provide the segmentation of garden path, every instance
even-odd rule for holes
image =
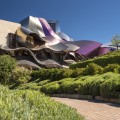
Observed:
[[[74,99],[64,98],[52,97],[54,100],[65,104],[74,108],[78,111],[77,112],[84,116],[86,119],[87,120],[120,120],[120,105],[111,103],[100,102],[96,101],[88,100],[82,100]]]

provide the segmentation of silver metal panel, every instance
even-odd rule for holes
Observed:
[[[0,48],[7,51],[12,51],[23,50],[27,50],[31,55],[36,62],[41,65],[49,68],[50,67],[61,67],[59,68],[63,67],[58,63],[55,61],[50,59],[43,61],[38,60],[34,54],[31,50],[25,47],[23,47],[12,49],[5,45],[4,45]]]
[[[20,66],[28,67],[31,68],[29,67],[34,68],[40,69],[40,67],[36,64],[30,61],[26,60],[20,60],[16,63]]]

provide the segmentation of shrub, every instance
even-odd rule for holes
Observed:
[[[100,95],[107,98],[118,98],[118,97],[120,93],[120,74],[119,76],[115,75],[117,76],[113,75],[115,76],[110,78],[100,85]]]
[[[114,78],[113,79],[118,76],[119,76],[119,74],[111,72],[108,72],[101,75],[101,76],[104,80],[105,81],[109,80],[110,78]]]
[[[100,75],[94,75],[96,76],[93,76],[89,77],[91,76],[86,76],[79,79],[82,81],[80,85],[79,86],[78,90],[79,94],[84,95],[92,95],[93,97],[93,98],[98,95],[100,95],[100,84],[105,81],[104,80]]]
[[[100,86],[104,81],[104,79],[100,76],[96,76],[92,77],[92,78],[89,84],[89,94],[93,96],[93,98],[96,96],[100,96]]]
[[[103,70],[104,69],[100,66],[94,63],[89,63],[91,64],[88,64],[86,68],[83,72],[84,75],[91,75],[102,74]]]
[[[104,68],[104,72],[117,72],[120,68],[120,65],[118,64],[109,64]],[[115,70],[116,68],[116,71]]]
[[[75,68],[77,69],[73,69],[73,71],[71,75],[71,77],[76,78],[74,77],[78,77],[84,74],[85,68]]]
[[[75,78],[66,78],[62,79],[58,81],[56,81],[60,84],[64,83],[62,82],[70,81],[74,81]]]
[[[80,76],[74,79],[77,80],[83,81],[90,77],[91,76]]]
[[[41,82],[37,83],[38,86],[42,86],[50,82],[50,80],[48,78],[47,80],[39,81]]]
[[[89,84],[87,82],[83,81],[82,81],[78,88],[78,93],[81,95],[89,95]]]
[[[1,55],[0,58],[0,83],[5,85],[10,84],[10,79],[12,71],[16,66],[16,60],[8,55]]]
[[[52,81],[60,80],[61,79],[71,77],[73,71],[70,69],[41,69],[38,71],[33,71],[31,75],[32,79],[33,77],[32,81],[37,80],[38,78],[38,82],[42,80],[49,79]]]
[[[31,78],[30,76],[31,72],[31,71],[23,67],[16,67],[12,72],[12,81],[11,82],[18,84],[18,85],[24,83],[28,82]]]
[[[57,82],[54,82],[46,84],[41,87],[41,92],[43,92],[47,94],[53,94],[58,93],[59,88],[59,84]]]
[[[60,84],[59,93],[66,93],[71,94],[78,93],[78,88],[81,83],[81,81],[65,81],[67,82],[62,82],[64,83]]]
[[[50,72],[50,80],[53,81],[59,80],[65,77],[64,74],[64,70],[62,69],[52,69]]]
[[[22,84],[16,87],[18,89],[23,90],[27,89],[32,90],[36,90],[40,91],[41,87],[42,86],[38,86],[37,83],[33,83],[32,82],[28,83]]]
[[[116,73],[119,73],[120,75],[120,66],[118,66],[118,67],[114,69],[115,74]]]
[[[89,63],[93,63],[92,62],[91,58],[90,60],[85,60],[87,61],[80,62],[73,64],[70,65],[70,69],[83,68],[85,68]]]
[[[67,78],[72,77],[73,71],[72,69],[65,69],[67,68],[63,69],[63,75],[62,79],[65,78]]]
[[[50,74],[49,69],[41,69],[37,71],[32,71],[31,76],[33,81],[37,79],[42,80],[49,79],[50,78]]]

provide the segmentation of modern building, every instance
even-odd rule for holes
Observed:
[[[0,20],[0,46],[1,50],[0,54],[9,54],[18,60],[18,64],[22,66],[36,68],[44,67],[48,68],[55,67],[59,67],[61,68],[68,65],[68,64],[78,62],[81,60],[83,60],[104,54],[110,51],[110,47],[103,46],[101,43],[95,41],[87,40],[74,41],[68,36],[65,33],[61,32],[59,25],[57,21],[47,21],[43,18],[39,18],[31,16],[29,16],[21,21],[20,23],[16,23],[3,20]]]

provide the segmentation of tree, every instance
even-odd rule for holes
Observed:
[[[113,36],[111,41],[114,47],[115,45],[117,49],[117,51],[120,43],[120,35],[118,34],[114,36]]]

